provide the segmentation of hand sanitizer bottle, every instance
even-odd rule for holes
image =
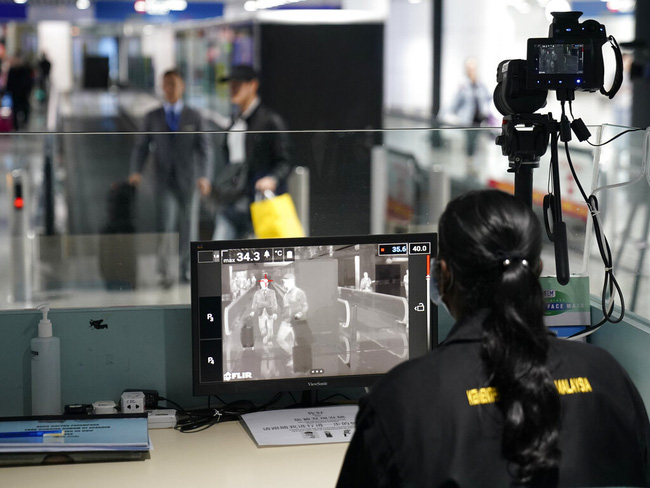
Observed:
[[[31,369],[32,391],[32,415],[60,415],[62,411],[61,404],[60,357],[60,340],[52,335],[52,323],[47,317],[49,309],[48,304],[39,305],[38,310],[42,312],[43,316],[38,325],[38,337],[31,339]]]

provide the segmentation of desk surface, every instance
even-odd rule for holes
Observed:
[[[170,487],[179,488],[192,487],[245,488],[250,487],[279,488],[306,487],[313,488],[334,487],[348,444],[326,444],[299,446],[258,448],[254,442],[238,422],[227,422],[198,433],[184,434],[171,429],[153,429],[149,431],[153,446],[150,459],[140,461],[4,468],[0,468],[0,485],[5,488],[27,488],[43,486],[50,488],[113,488],[130,486],[164,488]]]

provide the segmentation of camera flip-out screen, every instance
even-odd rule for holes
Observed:
[[[590,40],[575,40],[544,38],[528,39],[527,74],[527,88],[532,89],[544,88],[552,90],[565,89],[587,91],[594,91],[600,88],[602,84],[602,62],[596,55],[594,43]]]

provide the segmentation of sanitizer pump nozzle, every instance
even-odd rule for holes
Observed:
[[[38,337],[52,337],[53,333],[52,332],[52,322],[48,319],[49,305],[47,304],[43,304],[38,306],[38,310],[42,312],[42,318],[39,323],[38,330]]]

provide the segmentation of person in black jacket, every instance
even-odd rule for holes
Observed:
[[[213,189],[215,195],[220,204],[215,221],[214,240],[252,237],[253,232],[249,208],[250,203],[254,200],[256,193],[264,194],[267,190],[277,195],[286,192],[286,180],[292,168],[291,145],[285,122],[280,115],[262,103],[258,95],[259,85],[259,78],[253,67],[246,65],[234,65],[229,76],[219,79],[229,83],[231,102],[238,107],[239,112],[228,129],[225,151],[228,164],[227,173],[239,176],[233,178],[241,181],[228,182]]]
[[[30,99],[32,90],[34,85],[33,70],[19,52],[13,60],[7,75],[6,91],[11,94],[13,105],[13,124],[16,131],[23,129],[28,125],[31,109]]]
[[[354,433],[339,478],[337,487],[541,487],[650,486],[650,427],[643,401],[626,372],[610,354],[592,345],[556,338],[543,324],[544,301],[538,277],[541,271],[541,228],[531,209],[519,199],[495,190],[484,190],[463,195],[448,205],[439,222],[439,253],[432,272],[438,283],[431,283],[456,321],[446,340],[426,356],[399,365],[375,385],[368,396],[361,400]]]

